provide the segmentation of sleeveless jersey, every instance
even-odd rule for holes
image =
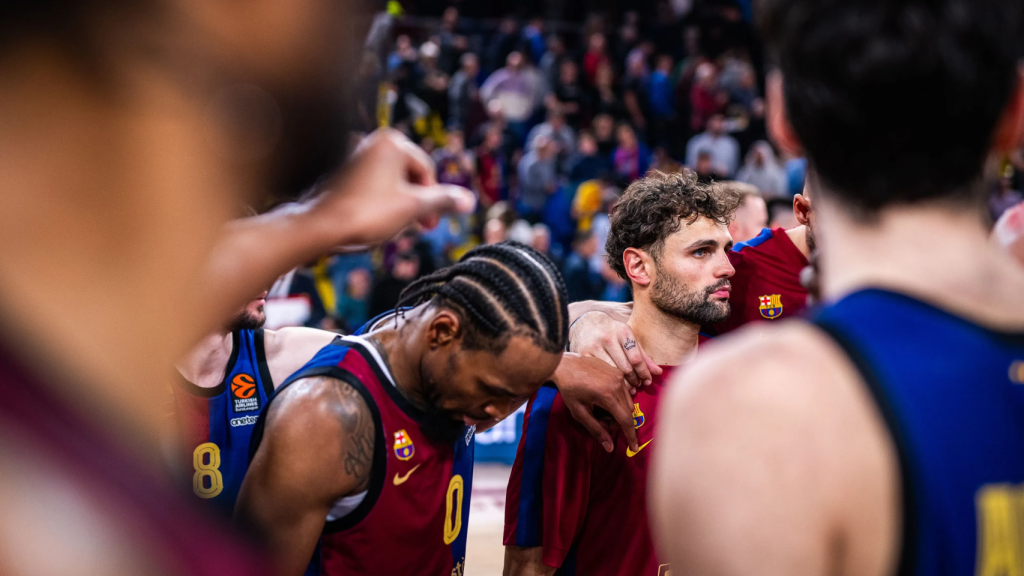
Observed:
[[[840,345],[860,371],[884,417],[898,451],[904,520],[899,571],[900,575],[973,574],[980,576],[1024,573],[1024,335],[992,331],[908,296],[871,288],[853,294],[819,311],[813,321]]]
[[[360,337],[350,336],[336,339],[282,385],[271,399],[299,379],[316,376],[327,376],[345,381],[359,392],[372,413],[375,425],[375,449],[369,487],[365,495],[340,499],[327,517],[310,573],[341,576],[362,574],[405,576],[410,574],[444,576],[463,575],[473,469],[474,427],[466,427],[454,444],[431,442],[422,432],[417,421],[421,414],[399,391],[377,350]],[[262,439],[266,410],[263,411],[253,436],[250,457],[255,454]]]
[[[232,350],[226,369],[224,381],[214,388],[202,388],[181,379],[174,391],[176,414],[187,457],[186,465],[192,469],[192,490],[198,497],[212,502],[227,514],[231,514],[248,465],[248,453],[251,435],[261,409],[265,406],[274,389],[265,355],[263,330],[234,330]]]

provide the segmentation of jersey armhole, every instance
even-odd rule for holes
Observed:
[[[895,576],[912,576],[915,572],[915,564],[917,541],[917,525],[916,494],[910,456],[910,446],[902,426],[876,372],[857,346],[839,327],[819,318],[812,320],[812,324],[831,339],[841,350],[854,366],[868,390],[883,419],[897,452],[902,521],[901,538]]]
[[[387,456],[382,419],[378,408],[372,396],[358,378],[349,371],[337,366],[321,366],[311,368],[296,374],[274,392],[261,413],[253,430],[249,450],[248,461],[251,462],[262,440],[266,417],[271,404],[277,395],[293,383],[306,378],[325,376],[343,381],[359,393],[371,413],[375,429],[374,438],[375,444],[369,484],[366,496],[355,509],[343,517],[333,521],[325,521],[323,534],[330,534],[351,528],[357,524],[369,514],[381,494],[386,476]]]
[[[264,329],[261,328],[254,331],[253,335],[255,352],[257,361],[257,368],[264,391],[268,398],[273,394],[275,387],[269,368],[265,348],[265,336]]]

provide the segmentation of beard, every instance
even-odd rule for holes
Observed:
[[[806,240],[809,250],[812,254],[816,252],[816,243],[815,236],[812,228],[809,223],[806,227]]]
[[[658,276],[653,288],[651,299],[652,303],[660,310],[665,313],[695,324],[705,325],[723,321],[728,318],[731,308],[728,302],[720,303],[711,300],[711,295],[722,288],[730,286],[729,279],[724,279],[709,287],[691,291],[686,289],[680,282],[670,275],[665,273],[658,267]]]
[[[233,332],[240,330],[256,330],[263,327],[266,321],[266,316],[263,306],[259,306],[256,312],[252,313],[247,310],[243,310],[238,314],[232,318],[228,325],[229,330]]]
[[[465,423],[452,412],[440,407],[441,403],[440,387],[437,381],[424,371],[421,366],[420,378],[422,399],[425,405],[420,407],[422,413],[416,418],[425,436],[432,442],[446,444],[450,444],[464,436],[466,427]],[[454,356],[449,358],[448,366],[449,371],[454,371]]]

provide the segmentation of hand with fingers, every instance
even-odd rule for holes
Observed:
[[[654,376],[661,375],[662,370],[644,351],[638,343],[634,334],[627,324],[619,321],[600,311],[591,311],[579,317],[570,328],[570,351],[586,356],[600,359],[618,368],[626,382],[633,388],[633,394],[636,387],[650,385]]]
[[[600,359],[583,357],[577,354],[565,353],[552,379],[557,386],[565,404],[575,419],[609,452],[615,448],[610,427],[617,424],[621,427],[630,450],[638,450],[637,440],[632,413],[633,405],[630,393],[633,388],[626,384],[621,371],[613,365]],[[612,421],[603,421],[594,414],[596,408],[604,409],[611,417]]]

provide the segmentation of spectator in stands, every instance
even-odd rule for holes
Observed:
[[[745,110],[751,110],[755,100],[760,97],[756,72],[752,65],[748,62],[744,62],[738,73],[736,85],[729,90],[730,99],[734,102],[741,105]]]
[[[757,236],[768,224],[768,214],[765,201],[756,188],[749,184],[734,182],[722,182],[715,186],[726,186],[735,190],[741,195],[741,201],[729,225],[729,231],[735,243],[744,242]]]
[[[583,87],[579,81],[578,65],[572,59],[565,59],[561,62],[557,77],[552,85],[554,90],[546,97],[546,103],[549,109],[561,112],[570,126],[580,126],[583,119],[589,112],[590,97],[587,89]]]
[[[622,98],[616,88],[614,71],[610,63],[605,62],[599,65],[595,77],[593,95],[591,99],[593,112],[597,114],[608,114],[615,120],[625,120],[628,116],[628,112]]]
[[[368,269],[362,268],[355,268],[349,272],[344,290],[340,292],[338,299],[336,318],[342,321],[339,328],[348,333],[352,332],[360,327],[370,319],[369,312],[369,302],[372,284],[372,277]]]
[[[704,127],[712,116],[721,112],[727,98],[718,88],[717,71],[716,67],[711,62],[704,62],[698,65],[694,73],[694,80],[690,95],[691,114],[691,128],[695,131]]]
[[[438,67],[438,59],[440,52],[438,45],[429,41],[421,44],[419,64],[421,72],[416,87],[416,95],[427,104],[432,114],[442,120],[448,116],[448,89],[449,77]]]
[[[563,271],[569,302],[598,299],[601,295],[601,289],[600,282],[591,271],[589,260],[597,251],[598,246],[597,239],[591,230],[578,233],[573,243],[573,250],[567,257]]]
[[[546,121],[534,127],[527,136],[527,149],[533,149],[539,138],[546,137],[558,144],[559,171],[564,174],[567,170],[567,161],[569,156],[576,148],[576,137],[574,129],[567,125],[564,116],[556,110],[549,110]]]
[[[560,74],[561,66],[567,61],[572,61],[567,56],[564,40],[558,34],[550,34],[547,40],[547,49],[543,56],[538,63],[538,67],[549,87],[554,87],[558,83]]]
[[[723,115],[715,114],[708,119],[706,131],[693,137],[687,145],[686,156],[686,165],[692,169],[696,169],[698,153],[703,150],[710,153],[713,171],[726,177],[732,177],[737,171],[739,164],[739,146],[736,140],[725,132]]]
[[[522,29],[522,36],[524,44],[531,62],[539,64],[546,50],[546,43],[544,37],[544,19],[534,18]]]
[[[491,38],[486,50],[485,57],[485,63],[487,71],[493,71],[499,69],[506,62],[508,57],[517,47],[520,42],[518,30],[518,25],[515,19],[511,17],[506,17],[502,19],[496,32]]]
[[[560,253],[556,253],[552,244],[552,236],[550,228],[545,223],[537,223],[532,228],[532,240],[530,244],[532,247],[552,260],[559,269],[561,268],[562,259]]]
[[[466,150],[464,146],[464,137],[461,130],[448,130],[446,137],[446,142],[444,147],[434,152],[433,157],[437,171],[437,180],[441,183],[458,185],[468,188],[472,186],[475,175],[475,163],[472,153]]]
[[[650,159],[650,154],[645,145],[637,139],[635,131],[628,123],[622,122],[617,127],[616,132],[618,144],[613,154],[613,166],[616,175],[626,184],[644,175],[649,167]]]
[[[623,80],[622,102],[625,107],[629,120],[638,132],[646,134],[648,125],[649,106],[648,85],[649,75],[645,60],[641,57],[630,57],[628,61],[627,71]]]
[[[505,193],[505,178],[506,164],[502,149],[503,135],[501,126],[492,124],[485,129],[483,139],[480,145],[476,150],[476,173],[477,179],[473,187],[478,193],[481,207],[485,209],[502,199]]]
[[[610,171],[611,166],[608,157],[600,154],[597,142],[592,133],[588,131],[582,131],[579,136],[575,152],[570,156],[569,163],[568,178],[571,186],[578,186],[581,182],[597,178]]]
[[[488,245],[499,243],[505,240],[507,230],[504,222],[501,219],[493,218],[486,221],[483,230],[483,244]]]
[[[477,78],[479,74],[479,59],[475,54],[468,52],[462,55],[460,59],[460,68],[451,78],[448,94],[449,100],[449,126],[461,129],[468,134],[472,134],[476,123],[472,122],[471,114],[481,107]]]
[[[750,184],[756,187],[766,199],[788,197],[788,183],[785,171],[777,160],[772,146],[767,141],[758,141],[753,144],[746,157],[744,165],[737,173],[736,180]]]
[[[682,164],[671,157],[667,150],[663,147],[659,147],[654,150],[652,163],[650,169],[657,170],[666,174],[680,172],[683,168]]]
[[[615,134],[615,121],[611,115],[604,113],[596,116],[592,123],[592,127],[594,135],[598,148],[598,154],[606,158],[610,162],[614,151],[617,144]]]
[[[600,275],[603,285],[603,289],[599,300],[609,302],[628,302],[632,299],[629,285],[611,268],[606,259],[602,257],[600,265]]]
[[[420,276],[420,261],[415,252],[405,252],[397,255],[391,268],[374,285],[371,298],[368,315],[372,317],[393,309],[398,302],[401,292],[413,281]]]
[[[584,75],[588,83],[593,86],[596,85],[597,75],[599,68],[603,65],[610,65],[607,52],[606,38],[603,33],[595,32],[589,36],[587,43],[587,50],[583,57],[583,65]]]
[[[671,77],[673,62],[671,55],[663,54],[658,56],[655,70],[650,76],[648,92],[649,106],[652,119],[651,133],[653,137],[654,145],[663,147],[669,145],[670,138],[675,130],[675,109],[674,105],[675,89]]]
[[[454,74],[460,62],[461,57],[468,47],[468,42],[465,36],[458,34],[458,25],[459,13],[457,8],[450,6],[443,12],[439,31],[437,36],[440,49],[439,66],[444,73],[450,76]]]
[[[554,193],[558,184],[557,156],[558,152],[558,144],[548,136],[541,136],[534,142],[535,146],[524,155],[519,163],[518,172],[520,191],[519,202],[517,207],[521,216],[531,223],[540,221],[545,203],[549,195]]]
[[[521,53],[513,52],[508,55],[505,67],[497,70],[488,77],[481,87],[480,94],[484,102],[499,101],[505,118],[520,144],[524,141],[529,123],[537,107],[542,103],[544,87],[542,78],[536,69],[526,63]]]
[[[699,182],[705,184],[721,181],[726,179],[723,175],[716,171],[712,159],[710,151],[703,149],[697,152],[697,159],[695,167],[693,168],[698,177]]]

